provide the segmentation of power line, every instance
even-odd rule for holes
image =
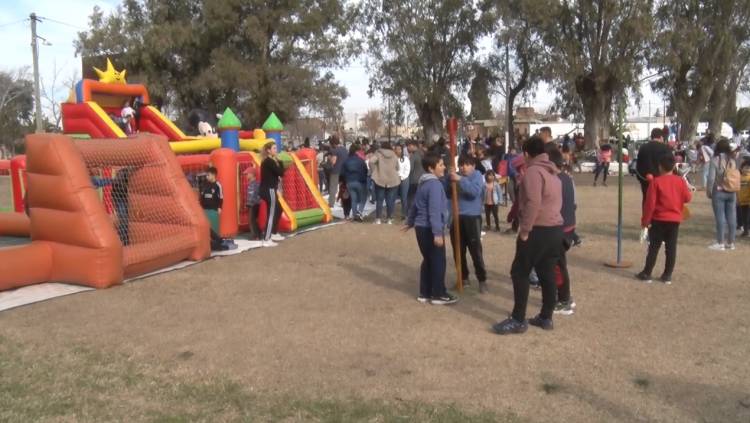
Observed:
[[[3,28],[9,26],[15,25],[29,20],[28,18],[25,18],[20,20],[0,25],[0,28]]]
[[[69,27],[75,29],[83,31],[86,31],[87,29],[82,27],[65,22],[46,17],[42,16],[38,16],[38,18],[44,21],[47,21]]]

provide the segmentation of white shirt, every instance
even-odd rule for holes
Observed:
[[[398,171],[401,181],[408,179],[410,172],[410,162],[409,158],[405,155],[403,157],[399,157],[399,169]]]

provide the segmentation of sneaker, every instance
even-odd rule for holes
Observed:
[[[422,304],[426,304],[430,302],[430,298],[425,296],[420,295],[420,296],[417,297],[417,301]]]
[[[723,251],[725,250],[725,246],[723,244],[715,243],[713,244],[711,244],[708,248],[709,250],[718,251]]]
[[[439,297],[435,297],[430,300],[432,301],[430,301],[432,305],[449,305],[458,302],[458,297],[456,297],[450,294],[446,294],[444,295]]]
[[[672,281],[670,280],[672,279],[671,276],[663,275],[662,275],[659,280],[666,285],[671,285]]]
[[[271,237],[271,241],[278,242],[284,241],[286,238],[283,236],[279,234],[272,234]]]
[[[268,241],[262,241],[262,247],[275,247],[279,245],[275,242],[271,240],[266,240]]]
[[[552,319],[545,319],[538,315],[538,316],[532,318],[528,320],[528,324],[542,328],[544,330],[553,330],[554,328]]]
[[[393,219],[387,219],[387,223],[388,225],[392,225],[393,223]]]
[[[727,244],[724,249],[727,250],[736,250],[736,247],[734,243],[730,243],[732,244]]]
[[[641,272],[636,275],[635,274],[636,279],[645,283],[652,283],[652,279],[651,276],[643,272]]]
[[[381,219],[375,219],[374,223],[377,225],[383,224],[382,223]]]
[[[573,246],[576,247],[580,247],[582,244],[582,239],[577,239],[573,242]]]
[[[554,314],[565,315],[570,315],[574,314],[574,310],[570,302],[558,302],[554,310]]]
[[[507,319],[492,326],[493,331],[499,335],[516,334],[521,334],[527,331],[528,325],[526,321],[517,321],[512,317],[508,317]]]
[[[486,235],[486,231],[481,231],[481,235],[482,237]]]
[[[571,296],[568,302],[569,306],[573,309],[574,309],[578,306],[577,305],[574,300]]]
[[[480,294],[484,294],[489,292],[489,290],[486,282],[484,281],[480,281],[479,284],[479,290]]]

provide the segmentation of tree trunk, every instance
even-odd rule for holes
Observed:
[[[584,122],[584,135],[586,148],[593,149],[598,148],[601,142],[606,142],[609,137],[610,116],[609,109],[606,104],[605,96],[599,93],[591,95],[583,100]]]
[[[721,134],[722,125],[725,115],[725,88],[723,83],[717,83],[713,91],[708,104],[709,126],[709,130],[714,134]]]
[[[432,105],[426,102],[415,104],[420,123],[422,126],[426,145],[430,147],[433,143],[433,135],[442,136],[444,132],[443,127],[443,115],[440,105]]]

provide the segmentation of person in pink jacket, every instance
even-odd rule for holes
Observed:
[[[545,152],[545,145],[541,138],[534,136],[524,144],[524,152],[526,159],[526,170],[519,189],[519,229],[514,260],[511,269],[514,292],[514,307],[511,316],[507,319],[494,325],[493,330],[500,335],[525,333],[529,324],[547,330],[553,330],[552,316],[556,305],[555,265],[558,261],[563,240],[562,195],[562,185],[558,176],[559,171]],[[539,315],[526,321],[526,311],[530,284],[529,277],[532,269],[535,269],[542,287],[542,307]]]
[[[600,175],[603,171],[603,186],[607,187],[607,179],[610,165],[612,158],[612,148],[610,144],[605,144],[601,146],[597,155],[597,164],[594,171],[594,181],[593,185],[597,187],[597,181]]]

